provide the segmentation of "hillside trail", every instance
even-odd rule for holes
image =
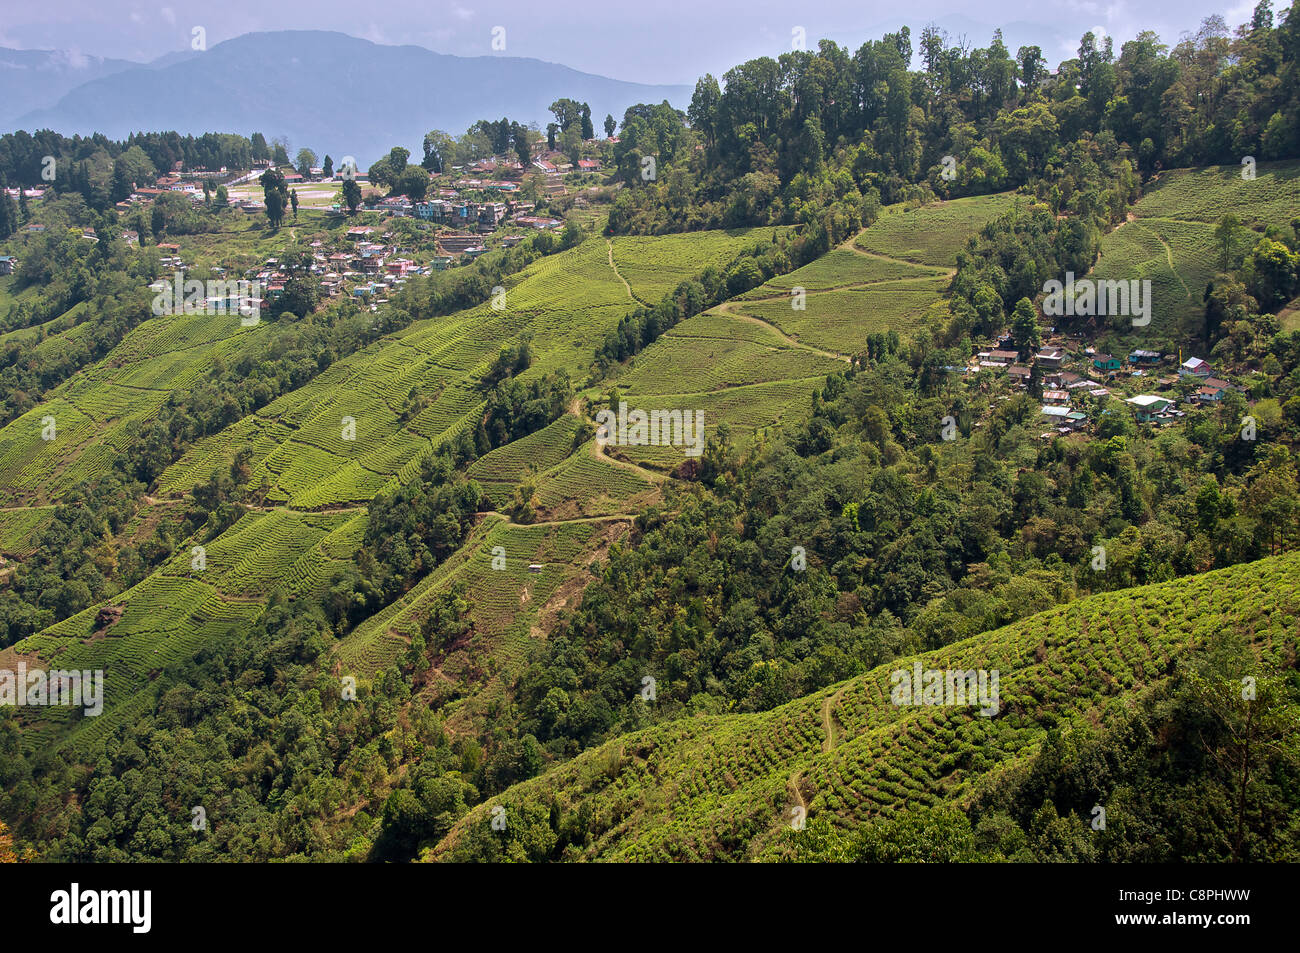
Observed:
[[[848,356],[820,349],[804,343],[783,331],[776,325],[771,322],[753,315],[734,311],[733,308],[746,302],[728,301],[719,305],[714,309],[715,313],[722,313],[730,317],[765,327],[775,333],[788,346],[811,352],[823,357],[846,362],[851,361]]]
[[[825,734],[822,747],[823,753],[828,753],[836,746],[836,742],[833,708],[838,705],[842,697],[844,688],[828,697],[821,708],[822,721]]]
[[[640,303],[644,303],[636,296],[627,280],[622,276],[614,262],[612,239],[606,238],[607,247],[608,261],[611,269],[623,284],[630,300]]]
[[[602,461],[636,474],[642,478],[650,481],[656,485],[660,485],[668,478],[664,475],[655,472],[629,461],[618,458],[604,452],[600,445],[593,440],[589,446],[591,454],[597,461]]]
[[[659,485],[669,478],[665,475],[648,469],[633,462],[620,459],[608,454],[604,454],[600,446],[593,441],[590,445],[592,455],[597,459],[636,473],[641,477]],[[566,409],[568,414],[579,419],[584,419],[582,413],[582,396],[574,397]]]
[[[942,275],[951,278],[957,274],[956,268],[946,268],[918,263],[868,250],[856,244],[857,240],[868,229],[863,229],[840,244],[837,248],[851,251],[862,256],[888,262],[899,263],[915,268],[935,272],[935,277]],[[918,274],[917,278],[926,277]]]
[[[851,282],[804,290],[804,296],[809,297],[831,294],[845,291],[870,290],[884,285],[901,284],[937,279],[945,276],[936,268],[929,273],[901,277],[872,279],[858,282]],[[739,304],[785,300],[790,299],[790,291],[785,291],[774,294],[755,297],[730,299],[722,304]]]
[[[587,517],[576,517],[567,519],[518,523],[514,521],[506,514],[494,510],[480,511],[481,516],[497,516],[513,527],[529,527],[558,526],[582,523],[594,523],[614,521],[633,521],[642,514],[630,513],[621,513]]]
[[[1162,235],[1152,227],[1151,232],[1155,236],[1165,250],[1167,264],[1184,291],[1188,301],[1191,301],[1193,297],[1190,289],[1183,278],[1181,272],[1175,267],[1171,248]]]
[[[803,810],[805,818],[807,814],[807,806],[799,786],[799,782],[801,775],[801,771],[797,770],[790,777],[787,784],[788,790],[792,793],[799,808]]]
[[[833,750],[837,742],[835,728],[835,721],[832,709],[841,699],[844,691],[843,687],[834,694],[828,697],[821,707],[821,717],[825,735],[822,744],[822,753],[828,753]],[[808,811],[808,807],[800,787],[802,769],[796,769],[790,776],[786,786],[793,796],[798,807],[802,809],[806,818]]]

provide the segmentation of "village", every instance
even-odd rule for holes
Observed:
[[[1220,403],[1231,392],[1245,393],[1245,389],[1216,375],[1214,367],[1203,358],[1174,356],[1147,349],[1134,349],[1122,357],[1086,345],[1081,338],[1072,341],[1052,328],[1048,341],[1036,349],[1026,362],[1007,336],[978,349],[964,370],[967,375],[987,371],[1041,400],[1040,418],[1048,429],[1040,435],[1045,439],[1083,431],[1110,398],[1119,398],[1130,408],[1137,422],[1160,426],[1178,421],[1190,410]]]
[[[374,311],[407,279],[467,264],[494,247],[513,247],[532,231],[559,230],[566,219],[549,211],[554,202],[567,209],[587,207],[581,184],[598,183],[603,161],[594,155],[574,162],[565,153],[547,149],[544,140],[536,143],[528,169],[515,159],[491,157],[431,175],[427,197],[417,201],[370,186],[367,173],[343,167],[329,175],[319,166],[303,172],[286,165],[279,168],[286,184],[315,222],[323,222],[328,238],[311,240],[309,274],[316,280],[322,300],[352,295]],[[254,160],[252,169],[184,169],[181,162],[146,185],[135,185],[130,195],[114,205],[123,222],[172,193],[184,196],[195,210],[209,205],[216,187],[226,191],[229,207],[252,217],[266,213],[257,179],[273,165],[270,160]],[[240,288],[251,286],[254,291],[204,296],[204,307],[209,311],[260,315],[274,309],[292,275],[279,258],[270,256],[254,267],[239,268]],[[163,275],[149,287],[158,294],[169,289],[173,281],[185,282],[197,263],[185,260],[177,241],[156,242]],[[362,199],[352,225],[344,229],[331,227],[347,224],[341,199],[342,185],[350,177],[362,188]],[[230,262],[203,268],[217,279],[236,277]],[[22,198],[35,204],[53,193],[45,187],[22,190]],[[16,255],[0,256],[0,274],[12,274],[20,262]],[[139,231],[125,227],[121,235],[128,245],[140,246]],[[32,221],[23,228],[24,234],[40,234],[47,226]],[[83,238],[98,241],[93,228],[84,228]],[[596,146],[594,140],[585,144],[589,152]],[[17,199],[20,190],[8,190]]]
[[[371,187],[365,172],[341,169],[328,176],[319,166],[303,172],[287,166],[280,168],[287,186],[302,197],[303,209],[333,225],[307,243],[308,271],[323,300],[351,297],[374,312],[408,279],[467,264],[492,248],[518,245],[530,230],[559,230],[565,223],[562,213],[548,214],[556,200],[565,209],[583,209],[589,201],[584,187],[601,183],[602,160],[594,156],[577,160],[536,142],[528,169],[515,158],[492,156],[430,176],[429,192],[421,200]],[[1137,348],[1122,356],[1098,351],[1079,335],[1068,335],[1051,327],[1042,346],[1017,351],[1009,333],[977,349],[962,371],[965,377],[986,372],[1039,399],[1044,439],[1086,431],[1112,397],[1124,401],[1138,423],[1160,426],[1182,419],[1189,410],[1216,404],[1243,388],[1222,377],[1205,358]],[[203,270],[218,281],[205,283],[200,305],[210,312],[260,316],[274,311],[294,273],[279,257],[269,256],[253,267],[209,264]],[[196,208],[208,203],[214,183],[227,186],[231,206],[251,217],[266,213],[258,198],[257,178],[273,164],[259,159],[251,170],[171,170],[116,205],[123,217],[171,192],[184,194]],[[163,275],[149,289],[161,294],[198,284],[185,278],[196,263],[185,261],[178,241],[157,243]],[[350,176],[362,187],[362,201],[350,225],[340,202],[342,185]],[[19,262],[15,256],[0,257],[0,274],[11,274]],[[25,200],[40,201],[47,189],[26,189]],[[122,235],[129,245],[139,245],[138,232],[128,229]],[[25,230],[36,233],[46,226],[32,221]],[[95,241],[94,229],[83,229],[83,236]]]

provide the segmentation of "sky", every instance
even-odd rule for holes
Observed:
[[[458,55],[502,55],[493,48],[494,31],[506,54],[533,57],[622,80],[655,83],[690,83],[707,71],[719,76],[733,65],[760,55],[777,55],[790,49],[800,27],[810,49],[824,36],[851,48],[907,23],[915,38],[926,23],[933,21],[953,34],[964,33],[973,46],[987,46],[994,26],[1002,26],[1012,54],[1020,43],[1038,43],[1051,65],[1074,55],[1083,31],[1099,28],[1121,42],[1148,28],[1172,45],[1183,31],[1194,31],[1204,16],[1218,13],[1234,26],[1248,19],[1255,0],[985,0],[977,4],[955,0],[915,0],[907,4],[862,0],[629,0],[587,5],[574,2],[540,3],[535,0],[382,0],[366,3],[349,0],[225,0],[144,2],[140,0],[50,0],[44,3],[9,3],[0,22],[0,46],[24,49],[52,49],[141,61],[189,48],[195,27],[202,27],[208,46],[248,32],[290,29],[331,29],[384,44],[411,44]],[[1286,9],[1287,0],[1274,0],[1275,9]]]

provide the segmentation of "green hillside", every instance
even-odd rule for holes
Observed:
[[[685,100],[608,107],[559,97],[544,131],[502,87],[504,117],[394,145],[356,179],[337,142],[286,143],[285,132],[68,136],[55,129],[0,135],[0,405],[0,854],[51,861],[777,861],[1300,862],[1300,15],[1261,4],[1236,32],[1213,17],[1174,46],[1146,32],[1118,45],[1089,33],[1056,64],[1037,47],[973,46],[933,28],[809,45],[702,77]],[[1046,290],[1067,277],[1151,281],[1151,325],[1120,315],[1046,315]],[[103,674],[103,712],[7,692],[18,667]],[[906,705],[893,692],[908,672],[993,676],[997,702]],[[154,298],[158,280],[196,282],[198,313]],[[268,74],[267,97],[283,99],[291,57]]]
[[[1090,276],[1100,280],[1150,280],[1152,284],[1152,322],[1147,328],[1116,326],[1119,340],[1127,346],[1169,348],[1200,335],[1204,319],[1206,285],[1221,272],[1219,247],[1214,228],[1225,215],[1233,215],[1245,226],[1261,232],[1269,225],[1289,230],[1300,211],[1300,162],[1261,163],[1253,180],[1242,179],[1240,166],[1166,171],[1147,185],[1142,198],[1133,206],[1131,218],[1102,238],[1100,257]]]
[[[809,820],[827,816],[840,827],[859,824],[901,807],[968,806],[985,786],[1020,768],[1040,750],[1049,732],[1110,718],[1139,692],[1169,678],[1176,665],[1190,661],[1225,631],[1245,641],[1257,664],[1241,674],[1261,675],[1291,668],[1300,643],[1300,556],[1293,554],[1173,582],[1092,597],[934,652],[904,658],[772,711],[749,715],[699,716],[624,736],[505,792],[469,813],[425,859],[732,860],[771,858],[790,848],[800,835],[788,831],[793,807],[805,806]],[[974,707],[903,707],[891,703],[891,673],[919,662],[926,670],[981,669],[1000,672],[1000,707],[996,717],[982,717]],[[500,804],[508,821],[504,836],[491,831],[491,810]]]
[[[957,253],[963,249],[969,236],[994,219],[1012,210],[1018,202],[1026,201],[1010,193],[956,199],[918,208],[892,207],[856,240],[857,246],[867,251],[921,265],[949,269],[955,265]]]

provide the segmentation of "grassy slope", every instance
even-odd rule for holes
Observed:
[[[926,266],[945,268],[955,268],[957,252],[964,248],[967,238],[995,218],[1011,210],[1017,201],[1017,195],[1009,192],[938,202],[909,211],[900,206],[890,206],[881,217],[857,239],[856,246],[870,252]],[[1028,202],[1022,196],[1020,202]]]
[[[1153,302],[1151,325],[1143,328],[1121,328],[1120,338],[1127,346],[1172,349],[1170,343],[1180,336],[1194,336],[1200,332],[1204,316],[1203,292],[1218,271],[1218,250],[1213,234],[1215,225],[1225,214],[1233,214],[1245,225],[1261,230],[1269,224],[1287,229],[1291,220],[1300,214],[1300,161],[1259,164],[1255,180],[1242,180],[1240,167],[1229,166],[1169,171],[1155,179],[1133,209],[1134,218],[1103,237],[1100,258],[1090,276],[1102,280],[1151,279]]]
[[[509,817],[525,818],[524,804],[558,802],[563,814],[581,810],[590,838],[581,857],[600,860],[741,859],[773,855],[795,806],[805,804],[810,816],[825,812],[846,825],[902,804],[964,803],[984,782],[1036,752],[1052,719],[1059,728],[1124,702],[1126,693],[1167,676],[1173,664],[1225,629],[1248,638],[1266,670],[1286,663],[1300,648],[1300,552],[1185,579],[1095,596],[1036,615],[1007,627],[917,657],[926,668],[999,670],[1001,712],[989,719],[965,707],[901,707],[890,704],[891,671],[910,667],[915,659],[903,659],[769,712],[683,719],[624,736],[517,786],[469,813],[425,859],[457,859],[469,835],[489,824],[491,807],[503,804]]]
[[[484,307],[419,323],[336,365],[315,380],[195,447],[159,480],[163,504],[224,466],[246,439],[254,446],[252,486],[269,485],[265,505],[207,544],[207,568],[192,572],[190,540],[158,571],[107,604],[126,608],[121,620],[102,633],[94,623],[102,602],[11,647],[6,656],[64,668],[104,668],[108,674],[106,715],[80,722],[59,711],[40,713],[25,740],[71,745],[109,730],[148,699],[144,692],[152,671],[257,618],[271,589],[283,583],[292,598],[322,598],[333,571],[352,558],[365,530],[365,504],[384,486],[413,476],[435,439],[469,423],[483,401],[471,382],[504,343],[532,330],[535,362],[527,377],[562,368],[576,375],[586,368],[600,339],[633,303],[627,286],[610,265],[608,244],[597,237],[577,248],[539,261],[511,281],[504,313]],[[363,677],[400,656],[429,599],[457,580],[468,586],[476,642],[441,673],[460,690],[476,682],[485,657],[506,665],[523,655],[524,640],[579,594],[589,562],[627,531],[631,514],[658,497],[658,477],[596,457],[592,443],[574,447],[577,419],[570,416],[479,461],[474,476],[497,477],[485,485],[503,505],[530,464],[538,469],[538,518],[550,525],[522,527],[490,514],[460,554],[391,608],[360,626],[339,645],[338,666]],[[147,322],[102,361],[56,391],[56,396],[0,433],[0,469],[13,476],[0,515],[0,546],[18,555],[49,510],[21,505],[57,498],[61,489],[96,473],[129,426],[151,415],[170,391],[188,386],[217,353],[229,360],[233,344],[252,347],[274,325],[239,330],[236,320],[196,316]],[[677,238],[639,242],[624,252],[642,275],[678,267],[684,244]],[[735,232],[703,235],[704,264],[724,264],[742,240]],[[434,399],[431,407],[404,426],[397,421],[401,400],[412,386]],[[40,418],[55,414],[60,440],[39,440]],[[506,572],[484,571],[497,544],[509,553]],[[341,441],[341,417],[356,419],[357,440]],[[478,686],[485,700],[500,686],[492,677]],[[533,562],[544,564],[540,575],[526,571]],[[701,267],[698,248],[690,267]]]
[[[482,402],[472,382],[501,345],[530,330],[537,360],[529,376],[560,368],[580,374],[603,336],[636,299],[653,300],[683,277],[726,260],[770,229],[647,238],[591,239],[568,252],[541,260],[510,281],[505,312],[482,308],[420,322],[337,365],[313,382],[191,449],[159,482],[163,496],[177,496],[220,467],[246,442],[255,447],[253,485],[266,484],[268,506],[282,509],[252,516],[267,534],[287,531],[291,540],[265,543],[273,558],[225,573],[220,560],[246,546],[259,553],[264,542],[243,523],[212,544],[215,572],[189,579],[187,548],[165,569],[114,601],[129,608],[108,639],[93,633],[95,607],[28,640],[15,650],[66,666],[100,661],[119,670],[111,704],[129,703],[149,675],[148,653],[181,654],[257,615],[268,587],[292,568],[291,592],[311,598],[328,582],[322,570],[349,558],[364,529],[364,504],[384,486],[416,476],[420,458],[440,439],[469,424]],[[704,410],[709,430],[726,421],[738,442],[775,422],[806,414],[810,393],[871,330],[914,327],[921,304],[939,304],[944,271],[968,234],[1015,201],[1008,195],[944,203],[907,213],[894,209],[852,243],[746,297],[680,324],[632,361],[618,380],[632,406]],[[658,496],[657,477],[628,463],[669,471],[685,460],[678,447],[608,448],[613,462],[595,455],[591,443],[575,448],[576,418],[568,418],[478,461],[473,469],[498,508],[508,505],[515,485],[534,469],[539,526],[521,526],[491,515],[459,555],[395,606],[358,627],[339,647],[338,665],[363,675],[398,658],[432,598],[456,581],[467,584],[479,652],[498,660],[521,656],[525,638],[541,633],[559,608],[578,599],[589,561],[628,529],[629,518]],[[0,432],[0,465],[7,506],[57,499],[62,489],[99,471],[106,453],[171,393],[192,383],[216,353],[228,361],[273,328],[240,329],[200,316],[196,320],[158,319],[137,329],[107,358],[57,389],[49,402]],[[16,556],[48,509],[0,512],[0,544]],[[294,522],[314,518],[285,509],[346,509],[325,555],[315,531]],[[434,404],[403,426],[396,416],[401,399],[413,385]],[[809,289],[807,311],[782,313],[791,286]],[[40,418],[55,415],[61,438],[51,444],[38,440]],[[483,571],[496,544],[510,552],[507,572]],[[265,235],[247,226],[234,238],[262,254]],[[224,238],[201,235],[190,255],[213,254]],[[925,299],[901,311],[889,304],[916,287]],[[340,440],[343,416],[357,420],[357,440]],[[542,574],[521,576],[529,562],[543,562]],[[465,657],[453,663],[468,672],[477,662]]]

